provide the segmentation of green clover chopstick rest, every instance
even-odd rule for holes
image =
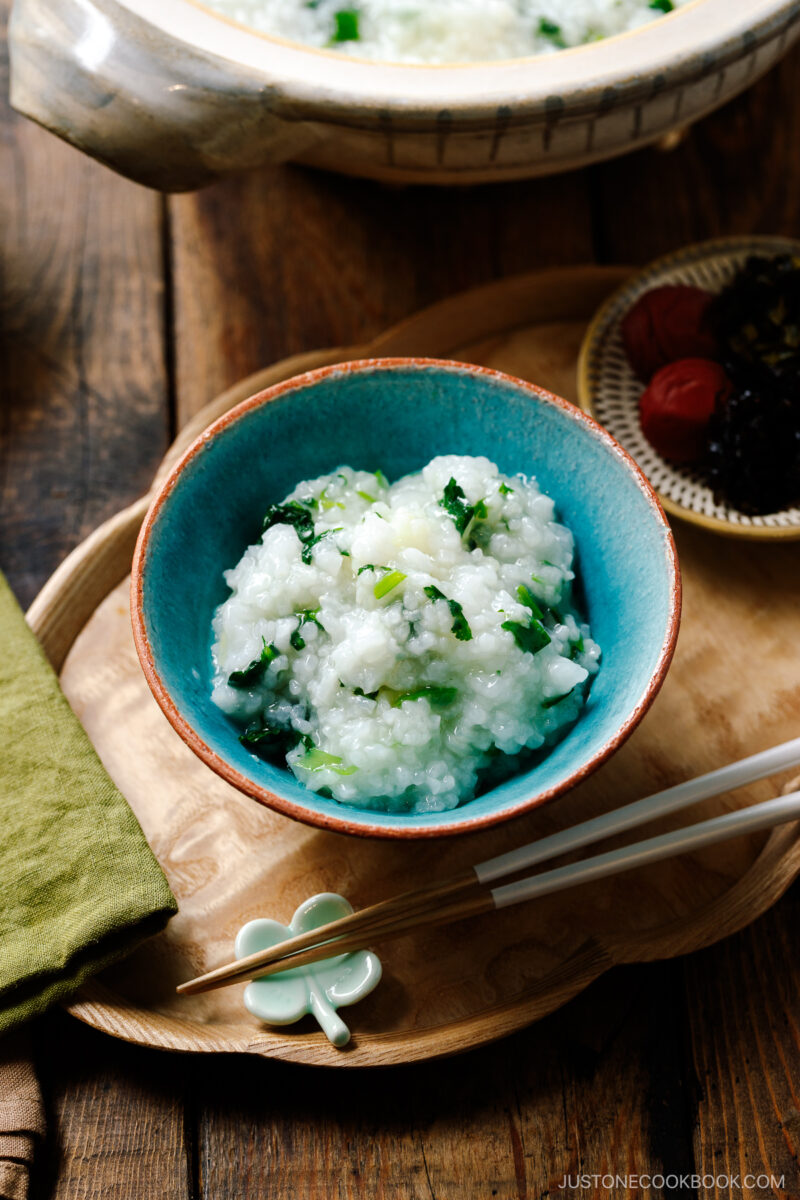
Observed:
[[[340,1007],[353,1004],[370,993],[380,981],[382,970],[379,959],[371,951],[361,950],[324,959],[303,968],[293,968],[281,973],[252,980],[245,989],[244,1002],[248,1011],[267,1023],[278,1026],[292,1024],[307,1014],[313,1015],[332,1044],[338,1047],[346,1046],[351,1033],[336,1011]],[[241,958],[269,948],[300,934],[351,914],[353,910],[346,898],[334,893],[321,893],[310,898],[297,908],[288,928],[274,920],[263,918],[250,921],[238,932],[235,944],[235,957]]]

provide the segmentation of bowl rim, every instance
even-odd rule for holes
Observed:
[[[480,63],[412,64],[363,59],[293,42],[246,27],[208,7],[200,0],[114,0],[123,9],[174,40],[215,60],[266,78],[284,101],[310,108],[323,117],[357,125],[384,121],[388,115],[399,121],[493,120],[499,127],[535,115],[556,122],[568,95],[570,116],[591,115],[652,98],[660,91],[698,80],[747,55],[754,56],[762,44],[781,35],[799,19],[793,0],[694,0],[639,27],[592,43],[549,54]],[[635,38],[637,55],[627,55],[622,48]]]
[[[675,650],[681,616],[682,584],[676,547],[669,523],[653,488],[631,456],[596,420],[578,407],[544,388],[496,369],[447,359],[410,356],[360,359],[326,365],[279,382],[247,398],[216,419],[189,446],[156,491],[140,529],[133,557],[131,580],[131,615],[135,645],[145,678],[162,711],[181,738],[216,774],[245,794],[285,816],[328,831],[366,837],[407,839],[445,837],[475,832],[519,817],[562,795],[587,778],[625,742],[644,716],[662,685]],[[220,434],[254,410],[288,394],[309,389],[332,376],[399,370],[434,370],[482,377],[523,392],[536,401],[553,405],[605,445],[624,464],[648,503],[652,516],[661,527],[669,587],[669,608],[665,633],[654,668],[646,688],[622,725],[594,754],[557,784],[495,812],[460,819],[455,826],[403,826],[401,813],[399,825],[376,825],[369,822],[369,810],[342,807],[342,815],[316,812],[249,779],[210,747],[181,713],[159,673],[147,631],[144,612],[145,566],[152,533],[165,505],[187,466]],[[453,814],[468,813],[469,803],[449,811]]]

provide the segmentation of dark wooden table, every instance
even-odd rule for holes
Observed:
[[[800,232],[800,52],[745,95],[701,125],[671,154],[650,151],[556,179],[458,191],[394,190],[290,167],[267,170],[192,195],[167,199],[122,180],[4,108],[1,117],[0,329],[3,394],[0,464],[0,562],[22,602],[27,604],[62,558],[100,522],[144,491],[176,428],[226,385],[292,352],[364,339],[419,307],[480,282],[546,265],[589,261],[638,263],[690,241],[729,232]],[[800,966],[800,892],[797,887],[761,921],[724,943],[688,959],[616,971],[547,1021],[497,1044],[449,1061],[373,1072],[328,1072],[240,1058],[185,1057],[127,1047],[54,1012],[33,1028],[48,1110],[49,1135],[33,1187],[36,1198],[344,1200],[351,1197],[453,1200],[536,1200],[548,1196],[800,1196]],[[564,1176],[676,1176],[662,1186],[589,1180],[563,1190]],[[746,1185],[746,1175],[782,1178],[783,1184]]]

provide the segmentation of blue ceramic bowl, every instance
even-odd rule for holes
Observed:
[[[426,359],[386,359],[326,367],[275,386],[247,400],[214,423],[186,453],[159,492],[145,520],[135,554],[133,574],[133,622],[137,647],[148,682],[169,720],[195,752],[229,782],[274,809],[309,823],[347,833],[394,837],[436,836],[479,829],[521,814],[574,786],[615,751],[643,716],[663,680],[674,649],[680,613],[680,580],[671,532],[652,489],[629,456],[601,427],[572,405],[526,382],[475,366]],[[345,806],[308,790],[286,770],[259,760],[238,743],[238,728],[211,703],[211,620],[227,593],[222,575],[259,536],[262,512],[302,480],[332,471],[343,462],[356,467],[380,465],[391,480],[416,470],[439,454],[488,455],[503,472],[532,474],[556,502],[559,517],[574,532],[589,621],[604,656],[581,717],[565,738],[536,765],[453,811],[425,814],[386,814]]]

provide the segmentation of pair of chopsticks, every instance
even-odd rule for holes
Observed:
[[[442,924],[502,908],[727,840],[800,818],[800,791],[716,817],[690,826],[494,888],[485,886],[548,860],[609,837],[704,800],[796,766],[800,766],[800,737],[491,859],[450,878],[386,900],[224,966],[177,986],[178,994],[194,994],[308,965],[431,925]]]

